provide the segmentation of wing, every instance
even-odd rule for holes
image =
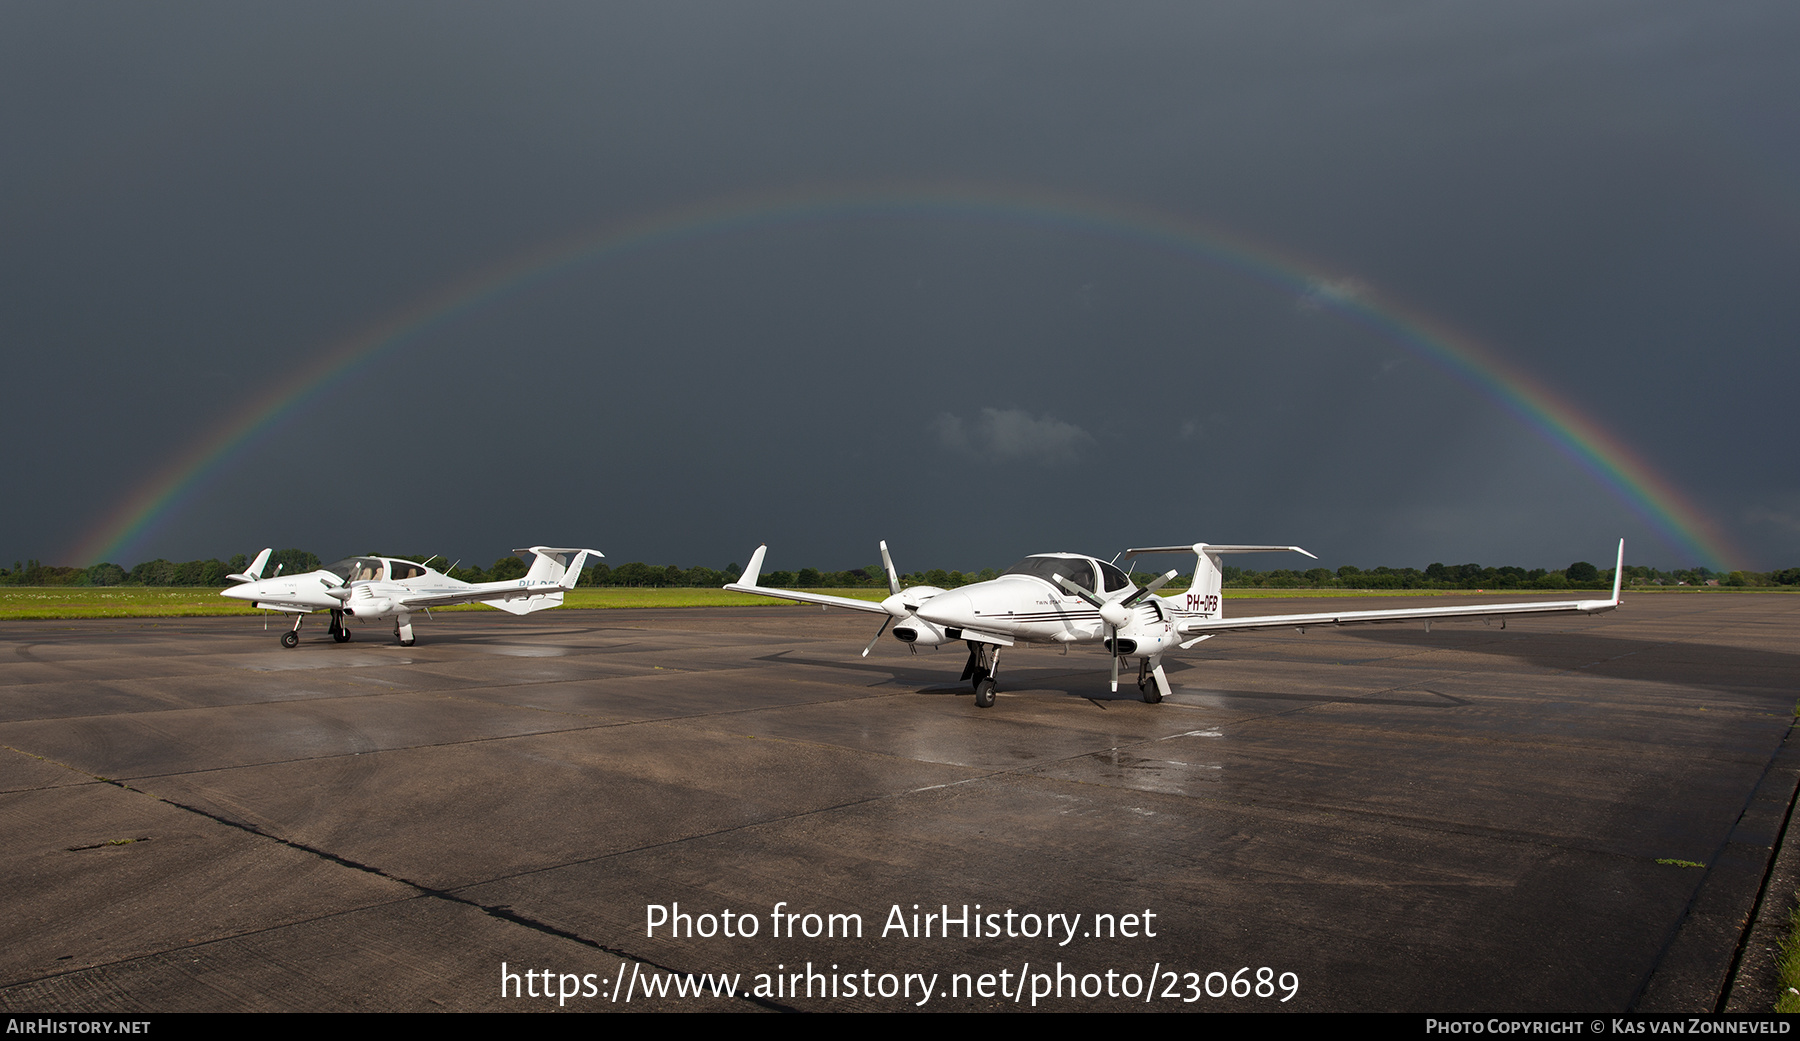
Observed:
[[[475,602],[510,601],[554,594],[560,604],[562,593],[573,587],[555,585],[542,587],[522,588],[517,581],[494,583],[481,583],[465,589],[449,591],[428,591],[394,597],[396,601],[409,609],[450,606]]]
[[[458,588],[427,589],[398,595],[393,598],[407,609],[438,607],[477,602],[487,603],[513,613],[525,613],[562,604],[562,594],[575,589],[588,555],[601,556],[596,550],[568,550],[534,547],[541,563],[551,554],[576,553],[565,568],[559,562],[552,570],[540,571],[537,562],[525,579],[462,585]]]
[[[1465,618],[1486,618],[1574,613],[1593,614],[1609,611],[1620,606],[1617,598],[1605,600],[1478,605],[1434,608],[1364,611],[1196,620],[1178,624],[1177,631],[1184,635],[1214,634],[1223,632],[1286,628]]]
[[[1223,632],[1321,626],[1333,626],[1467,618],[1503,618],[1517,616],[1568,614],[1599,614],[1616,609],[1620,604],[1623,544],[1621,539],[1611,599],[1551,602],[1503,603],[1441,607],[1190,620],[1176,623],[1177,632],[1189,636],[1211,635]]]
[[[798,591],[763,587],[757,584],[766,550],[766,543],[756,549],[742,575],[750,577],[748,582],[740,581],[724,585],[723,589],[770,597],[843,608],[868,613],[888,614],[887,609],[877,602]]]

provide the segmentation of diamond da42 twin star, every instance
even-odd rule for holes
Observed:
[[[1085,555],[1061,553],[1030,555],[996,578],[949,590],[928,586],[902,588],[884,541],[879,544],[891,594],[881,603],[757,585],[767,545],[757,548],[740,581],[725,585],[725,589],[888,616],[862,653],[867,656],[891,623],[896,639],[915,647],[964,641],[970,649],[962,679],[971,681],[979,708],[994,705],[997,665],[1002,649],[1019,643],[1102,644],[1112,658],[1112,690],[1117,691],[1120,658],[1139,658],[1138,685],[1146,702],[1155,703],[1171,691],[1161,663],[1162,654],[1179,647],[1186,648],[1225,632],[1378,623],[1445,620],[1565,614],[1592,615],[1619,607],[1623,552],[1621,539],[1610,600],[1506,603],[1233,618],[1223,617],[1221,556],[1228,554],[1291,551],[1313,556],[1296,546],[1194,544],[1130,549],[1123,556],[1193,552],[1197,562],[1189,590],[1163,597],[1156,592],[1180,573],[1173,569],[1140,588],[1116,565]]]
[[[350,557],[311,572],[261,578],[272,550],[265,548],[246,573],[228,576],[240,584],[222,591],[222,596],[251,601],[256,608],[296,614],[293,628],[280,638],[286,648],[298,646],[299,630],[307,612],[330,610],[329,634],[339,643],[351,640],[349,621],[367,624],[393,619],[395,637],[402,646],[413,646],[412,613],[436,607],[479,602],[518,616],[561,605],[564,593],[574,589],[588,557],[603,557],[598,550],[536,546],[513,551],[537,554],[524,578],[474,584],[450,577],[427,566],[403,559],[368,556]]]

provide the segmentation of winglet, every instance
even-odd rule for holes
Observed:
[[[1614,580],[1610,600],[1589,600],[1579,601],[1574,605],[1575,609],[1585,614],[1604,613],[1621,607],[1621,595],[1623,579],[1623,550],[1624,542],[1621,538],[1618,548],[1614,573]]]
[[[246,572],[227,575],[230,580],[237,582],[252,582],[260,580],[262,571],[270,557],[272,553],[272,546],[261,551]]]
[[[756,587],[759,582],[761,569],[766,552],[766,543],[759,546],[753,554],[737,582],[728,584],[726,589],[733,585]],[[748,576],[747,581],[744,576]]]

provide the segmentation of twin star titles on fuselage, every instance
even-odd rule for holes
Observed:
[[[1102,644],[1112,658],[1112,690],[1117,691],[1120,659],[1139,658],[1138,686],[1151,704],[1172,692],[1161,664],[1162,655],[1226,632],[1419,621],[1477,618],[1502,620],[1516,616],[1602,613],[1619,607],[1624,540],[1620,540],[1611,599],[1474,605],[1227,618],[1223,616],[1221,555],[1291,551],[1313,556],[1297,546],[1191,544],[1130,549],[1123,556],[1193,552],[1197,563],[1189,590],[1164,597],[1155,593],[1180,573],[1172,570],[1140,588],[1115,564],[1080,554],[1061,553],[1030,555],[996,578],[951,590],[930,586],[902,587],[885,543],[879,544],[891,594],[879,603],[811,592],[764,587],[758,584],[767,546],[757,547],[741,579],[725,589],[888,616],[862,653],[866,657],[892,622],[895,639],[915,647],[962,641],[970,648],[962,679],[971,681],[978,707],[992,707],[996,695],[995,677],[1001,650],[1019,643]]]

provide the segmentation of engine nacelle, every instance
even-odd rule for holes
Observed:
[[[345,614],[364,619],[381,617],[395,612],[395,602],[389,598],[370,597],[354,599],[343,608]]]
[[[913,617],[894,627],[892,631],[895,638],[902,642],[918,646],[936,646],[952,641],[945,630],[929,622]]]
[[[910,614],[906,616],[899,616],[899,624],[894,627],[893,636],[902,642],[915,645],[934,646],[952,641],[940,627]],[[898,610],[909,611],[946,591],[942,588],[929,586],[913,586],[885,599],[882,605],[892,614]]]
[[[1175,627],[1160,603],[1152,601],[1137,605],[1129,622],[1117,631],[1118,656],[1140,655],[1148,657],[1159,655],[1175,646]],[[1112,640],[1105,640],[1108,650],[1112,651]]]

